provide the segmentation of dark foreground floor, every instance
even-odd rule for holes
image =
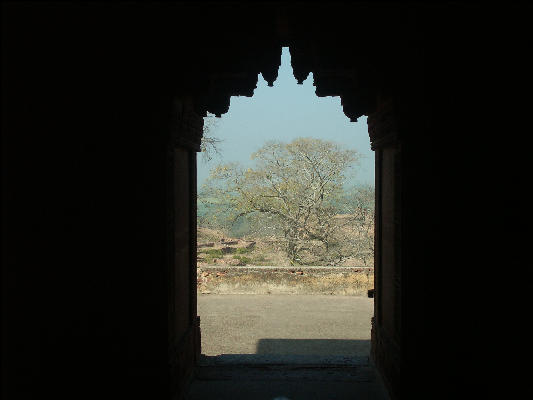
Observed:
[[[356,364],[344,365],[282,364],[275,364],[205,365],[198,367],[197,376],[191,387],[188,399],[192,400],[217,399],[223,400],[228,399],[287,400],[338,399],[384,400],[388,397],[381,381],[374,369],[368,362],[362,361]]]

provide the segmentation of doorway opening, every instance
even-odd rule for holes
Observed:
[[[374,307],[371,295],[374,285],[374,155],[370,148],[366,118],[354,123],[345,116],[338,97],[318,98],[314,92],[312,75],[299,85],[293,77],[288,47],[283,49],[278,78],[273,88],[260,77],[252,99],[232,97],[230,112],[221,119],[210,116],[205,118],[204,139],[198,167],[197,269],[198,305],[202,336],[202,362],[209,364],[231,363],[281,364],[359,365],[368,361],[370,350],[370,330]]]

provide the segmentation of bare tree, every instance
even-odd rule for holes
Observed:
[[[217,138],[213,131],[214,131],[216,127],[218,122],[213,114],[209,114],[204,120],[203,134],[200,146],[200,150],[202,154],[203,161],[206,162],[211,161],[215,155],[220,155],[219,145],[222,141],[221,139]]]
[[[373,186],[369,185],[360,185],[351,189],[342,201],[343,214],[336,216],[336,224],[338,229],[334,230],[334,234],[332,238],[333,247],[329,255],[329,259],[332,264],[338,264],[349,258],[354,258],[366,265],[373,261],[374,253],[374,230],[375,208],[375,190]]]
[[[242,217],[255,217],[254,222],[262,224],[265,228],[282,231],[288,258],[294,263],[300,261],[299,251],[309,247],[309,243],[318,242],[328,251],[332,233],[335,228],[334,217],[337,212],[336,204],[341,197],[347,171],[357,163],[360,155],[354,150],[348,150],[333,142],[310,138],[300,138],[288,143],[270,141],[251,156],[256,165],[252,168],[245,169],[236,164],[219,165],[211,173],[203,192],[207,197],[228,205],[228,209],[234,210],[234,221]]]

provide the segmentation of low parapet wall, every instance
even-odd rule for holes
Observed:
[[[369,290],[374,288],[374,267],[310,267],[304,266],[292,267],[252,266],[204,266],[197,269],[198,287],[198,293],[229,294],[321,294],[366,296]]]

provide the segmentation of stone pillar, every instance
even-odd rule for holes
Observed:
[[[199,319],[197,315],[196,300],[196,183],[196,152],[200,150],[200,145],[203,129],[203,118],[195,112],[191,101],[181,99],[174,104],[171,121],[172,142],[168,152],[169,162],[169,196],[168,200],[170,249],[168,270],[169,278],[169,302],[168,315],[169,337],[169,356],[172,398],[179,398],[184,392],[193,376],[194,368],[201,350]]]
[[[372,321],[372,356],[378,368],[381,372],[391,392],[397,393],[401,375],[400,366],[401,361],[402,281],[401,250],[401,229],[402,225],[401,200],[401,167],[401,147],[398,136],[397,127],[392,98],[379,99],[377,110],[368,117],[368,126],[372,149],[375,151],[375,184],[376,188],[375,245],[375,278],[374,317]]]

